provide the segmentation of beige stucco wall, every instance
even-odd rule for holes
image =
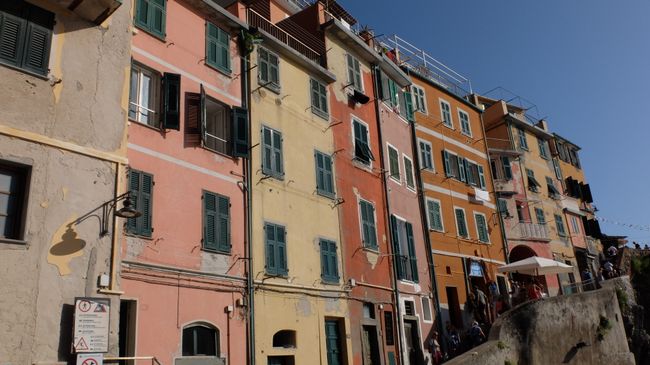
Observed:
[[[311,113],[309,71],[280,55],[280,78],[281,90],[279,94],[257,85],[257,67],[252,70],[251,122],[252,140],[252,213],[254,270],[252,274],[256,283],[255,301],[256,355],[258,361],[265,363],[267,355],[295,355],[296,364],[312,363],[317,355],[324,364],[326,358],[324,331],[325,317],[343,319],[347,314],[346,302],[335,298],[343,292],[343,277],[340,247],[338,215],[334,200],[317,195],[314,159],[314,149],[330,154],[334,152],[331,132],[328,128],[330,121]],[[288,269],[288,278],[265,278],[265,260],[264,221],[285,226]],[[264,178],[261,166],[262,149],[261,142],[262,125],[281,131],[285,179]],[[339,285],[324,285],[321,281],[321,272],[319,238],[325,238],[337,242],[339,274],[341,278]],[[295,330],[298,338],[297,349],[272,349],[272,335],[283,329]],[[251,54],[253,67],[257,62],[257,50]],[[349,326],[344,326],[349,334]],[[346,337],[342,332],[343,343]]]
[[[56,13],[49,65],[50,71],[47,78],[40,78],[0,65],[0,101],[0,160],[22,164],[31,168],[25,217],[24,242],[0,241],[0,276],[3,282],[0,293],[0,360],[10,364],[55,363],[70,359],[74,298],[78,296],[98,296],[97,279],[100,274],[110,272],[112,236],[100,237],[101,205],[115,196],[117,161],[125,161],[126,113],[127,104],[130,37],[128,30],[130,1],[117,10],[109,20],[99,27],[50,2],[37,0],[30,2]],[[119,297],[111,295],[111,353],[117,353],[117,327]],[[85,220],[75,223],[70,223],[90,213]]]

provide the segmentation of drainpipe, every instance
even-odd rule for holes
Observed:
[[[252,147],[249,147],[249,158],[247,158],[244,171],[245,187],[245,206],[246,247],[245,253],[247,265],[247,274],[246,281],[248,301],[247,336],[248,357],[247,362],[248,365],[255,365],[255,349],[254,300],[253,265],[252,242],[252,217],[251,206],[252,200],[250,188],[251,188],[251,182],[252,160],[250,156]],[[246,32],[242,29],[240,32],[240,52],[243,56],[240,63],[242,107],[248,108],[248,118],[249,122],[248,135],[248,140],[250,145],[252,134],[251,128],[252,122],[250,106],[250,97],[249,93],[250,87],[249,69],[250,57],[245,41]]]
[[[417,192],[420,215],[426,252],[427,252],[426,256],[429,269],[430,280],[431,280],[435,303],[437,330],[440,336],[442,336],[443,330],[439,296],[437,281],[430,237],[428,230],[428,222],[426,214],[426,210],[425,197],[421,173],[418,149],[417,138],[415,130],[415,121],[410,123],[410,127],[413,159],[415,167],[417,187],[418,191]],[[446,350],[446,341],[441,341],[444,349]]]
[[[377,79],[379,67],[378,65],[372,65],[372,75],[374,86],[375,109],[376,115],[379,144],[379,153],[382,185],[385,202],[385,214],[389,239],[389,257],[391,257],[393,263],[392,268],[392,274],[393,280],[392,285],[395,298],[395,305],[396,321],[398,334],[396,344],[400,364],[405,364],[401,340],[403,337],[402,329],[400,324],[402,319],[399,299],[398,280],[397,273],[395,269],[395,258],[392,246],[394,239],[391,225],[390,214],[390,207],[388,189],[383,172],[385,171],[384,160],[382,131],[381,124],[381,111],[380,106],[381,100],[381,96],[378,91],[381,84]]]

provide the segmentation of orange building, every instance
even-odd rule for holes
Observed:
[[[426,211],[429,237],[434,268],[439,308],[437,315],[439,326],[448,321],[458,329],[467,328],[471,323],[471,313],[465,309],[469,294],[476,287],[488,295],[490,282],[498,283],[496,290],[507,291],[506,276],[497,274],[496,268],[504,264],[506,259],[490,170],[480,110],[464,97],[469,94],[463,91],[463,83],[468,84],[467,80],[420,50],[416,49],[398,37],[389,39],[398,60],[404,60],[403,67],[412,79],[411,91],[416,124],[416,137],[422,194]]]

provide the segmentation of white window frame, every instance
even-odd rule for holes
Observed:
[[[402,185],[401,179],[402,175],[401,172],[400,155],[399,150],[388,142],[386,142],[387,148],[386,156],[388,159],[387,164],[388,168],[389,176],[393,181],[400,185]],[[397,156],[398,172],[397,170],[398,175],[398,179],[394,177],[393,171],[391,171],[390,156],[390,149],[392,149],[396,152]]]
[[[404,183],[408,189],[414,192],[416,192],[417,187],[416,189],[417,183],[415,177],[415,167],[412,158],[411,158],[403,153],[402,152],[402,157],[404,165]],[[406,168],[406,161],[408,160],[411,166],[411,177],[413,182],[413,186],[412,187],[408,185],[408,178]]]
[[[471,239],[471,236],[469,230],[469,226],[468,226],[466,213],[464,208],[456,206],[454,206],[454,220],[456,224],[457,237],[464,239]],[[458,218],[457,220],[456,210],[460,210],[464,212],[463,213],[464,221],[467,233],[467,237],[461,236],[459,231]]]
[[[421,296],[420,299],[420,303],[422,307],[422,321],[425,323],[433,323],[434,316],[431,304],[431,298],[428,296]],[[424,299],[428,300],[427,301],[428,309],[430,320],[426,320],[425,312]]]
[[[421,143],[425,143],[424,144],[429,146],[431,153],[430,152],[431,157],[430,161],[431,163],[431,167],[429,168],[423,168],[422,166],[418,166],[419,170],[423,170],[435,172],[436,171],[434,159],[433,154],[433,148],[432,143],[427,140],[418,138],[417,140],[418,144],[418,152],[420,157],[419,161],[421,165],[423,161],[422,158],[421,160],[422,154]]]
[[[579,227],[578,220],[579,219],[575,216],[571,215],[571,223],[573,230],[576,235],[580,235],[582,233]]]
[[[443,233],[445,232],[444,224],[444,220],[442,212],[442,204],[440,200],[438,199],[433,198],[429,197],[425,197],[425,205],[427,216],[427,218],[428,230]],[[430,201],[437,202],[440,208],[439,212],[440,214],[441,226],[441,230],[438,230],[434,228],[432,228],[430,218],[428,201]]]
[[[277,53],[273,52],[267,48],[259,46],[257,51],[258,55],[258,72],[257,79],[259,86],[264,87],[276,93],[279,93],[281,89],[281,57]],[[277,68],[278,78],[277,83],[269,80],[265,81],[261,79],[261,58],[260,51],[262,49],[270,55],[274,56],[278,59]],[[268,75],[270,79],[270,72]]]
[[[441,98],[439,98],[439,105],[440,109],[441,123],[445,126],[453,130],[454,129],[453,115],[451,107],[451,104],[445,100]],[[449,108],[449,112],[450,124],[446,124],[444,120],[444,116],[443,103],[447,105]]]
[[[472,132],[470,116],[469,113],[468,113],[463,110],[459,108],[457,108],[458,115],[461,133],[466,136],[471,137],[473,136]],[[463,129],[463,125],[462,120],[463,122],[462,116],[460,116],[464,114],[467,118],[468,133],[466,133]]]
[[[428,112],[426,100],[426,94],[425,89],[419,86],[415,85],[411,85],[411,91],[414,110],[420,112],[425,115],[428,115]],[[420,92],[421,92],[422,96],[421,101],[422,101],[422,105],[420,107],[416,108],[416,106],[420,104],[418,101],[418,95],[416,91],[416,90]]]
[[[491,244],[491,239],[489,230],[488,225],[488,221],[486,215],[480,212],[474,211],[473,214],[474,214],[475,226],[477,234],[477,241],[483,244]],[[485,222],[487,238],[488,238],[487,242],[481,241],[480,238],[480,234],[478,225],[478,221],[475,216],[482,216]]]
[[[130,74],[132,77],[133,69],[137,70],[137,89],[136,102],[131,101],[131,95],[129,95],[129,112],[131,106],[135,107],[136,118],[127,118],[130,120],[140,124],[155,128],[159,128],[162,122],[160,116],[161,110],[156,110],[156,108],[161,109],[158,105],[162,94],[161,90],[162,78],[159,72],[153,70],[139,63],[134,62],[131,67]],[[146,106],[142,105],[142,81],[144,76],[149,77],[148,104],[153,104],[152,105],[153,109],[149,109],[149,105]],[[147,111],[148,121],[142,121],[143,111]],[[131,85],[132,80],[130,80],[129,89]]]
[[[365,92],[365,88],[363,74],[362,64],[357,57],[353,56],[351,53],[347,53],[346,56],[346,67],[348,82],[352,88],[360,92]],[[354,61],[355,61],[359,64],[360,82],[361,82],[360,89],[356,89],[354,84],[354,80],[349,80],[349,72],[350,66],[348,62],[349,59],[348,56]]]

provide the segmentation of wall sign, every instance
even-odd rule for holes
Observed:
[[[101,354],[78,354],[77,357],[77,365],[103,365],[103,354],[99,353]]]
[[[108,343],[110,324],[109,316],[110,310],[110,300],[106,298],[100,298],[82,297],[80,298],[75,298],[75,307],[74,336],[73,345],[75,353],[99,353],[108,352]],[[95,365],[101,365],[101,363],[96,363]],[[93,365],[89,363],[83,365]]]

